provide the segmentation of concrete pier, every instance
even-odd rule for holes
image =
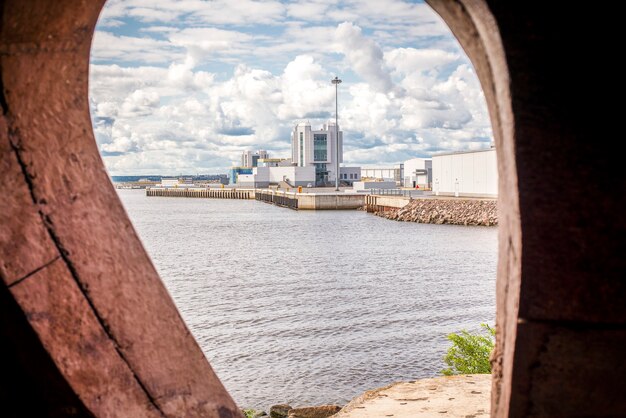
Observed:
[[[296,193],[292,193],[276,191],[268,190],[261,191],[257,191],[255,195],[255,199],[266,203],[270,203],[279,206],[297,210],[299,207],[299,202]]]
[[[372,213],[377,212],[381,212],[398,209],[405,207],[411,200],[409,197],[399,196],[377,195],[367,195],[365,198],[365,203],[366,211]]]
[[[364,207],[366,194],[348,193],[338,192],[340,193],[301,193],[297,194],[298,204],[298,209],[319,210],[352,210]]]
[[[232,189],[228,188],[218,189],[196,188],[153,188],[146,188],[146,196],[172,197],[210,198],[223,199],[253,199],[293,209],[306,210],[354,210],[364,206],[366,195],[355,193],[336,192],[316,193],[302,193],[265,189]]]
[[[273,203],[285,207],[301,210],[352,210],[360,208],[364,206],[366,196],[362,194],[341,192],[337,193],[302,193],[268,190],[256,190],[256,199],[269,203]]]
[[[249,189],[235,189],[225,188],[221,189],[195,188],[146,188],[146,196],[171,197],[184,197],[230,199],[255,199],[255,190]]]

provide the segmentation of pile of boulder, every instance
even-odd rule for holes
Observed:
[[[269,411],[269,418],[328,418],[334,415],[340,411],[341,407],[337,405],[328,405],[294,408],[287,404],[278,404],[272,406]],[[253,414],[253,418],[268,417],[267,413],[263,411],[258,411]]]
[[[374,213],[377,215],[391,220],[411,222],[438,224],[471,225],[489,226],[498,225],[497,208],[497,201],[488,199],[445,199],[430,198],[426,199],[414,199],[402,208],[383,211]]]

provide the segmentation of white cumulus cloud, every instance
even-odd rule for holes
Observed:
[[[339,46],[339,50],[343,53],[350,68],[360,76],[363,80],[371,85],[374,90],[387,93],[391,91],[394,86],[389,73],[385,68],[385,63],[382,49],[371,39],[363,35],[361,28],[349,22],[343,22],[337,28],[335,35],[336,42]]]
[[[339,87],[339,117],[345,140],[345,163],[357,165],[394,164],[418,156],[429,156],[436,152],[487,147],[491,139],[491,130],[483,95],[471,64],[441,20],[427,5],[402,0],[350,1],[311,0],[300,2],[259,1],[143,0],[110,0],[103,11],[93,43],[89,93],[95,135],[106,164],[112,174],[174,174],[198,172],[224,173],[231,164],[237,162],[243,148],[268,149],[273,156],[289,156],[289,135],[295,123],[308,119],[315,127],[334,117],[335,89],[329,80],[337,74],[344,81]]]

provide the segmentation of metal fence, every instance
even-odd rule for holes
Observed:
[[[274,204],[278,206],[284,207],[296,210],[298,209],[298,198],[294,195],[288,195],[279,193],[269,192],[268,191],[264,192],[257,191],[255,195],[256,200]]]
[[[184,188],[146,188],[146,196],[169,197],[180,197],[203,198],[230,199],[252,199],[254,194],[254,190],[243,190],[224,188],[217,189],[199,188]]]
[[[386,196],[384,195],[395,196],[412,197],[414,196],[423,195],[423,192],[418,190],[404,189],[369,189],[370,195],[377,195]]]

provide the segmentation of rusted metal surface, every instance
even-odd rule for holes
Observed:
[[[0,45],[3,114],[0,120],[0,159],[3,180],[10,183],[3,196],[0,241],[2,278],[52,362],[87,410],[97,416],[195,416],[234,417],[240,414],[185,325],[132,227],[103,167],[93,135],[89,113],[87,87],[91,38],[103,1],[79,1],[15,0],[2,2]],[[21,393],[14,399],[28,399],[28,394]]]
[[[493,127],[499,166],[499,261],[497,287],[497,341],[493,361],[492,414],[499,417],[552,416],[626,416],[626,398],[617,392],[626,385],[626,374],[613,367],[624,362],[619,350],[626,339],[626,258],[622,256],[626,250],[626,183],[620,156],[608,147],[598,146],[597,133],[606,119],[605,109],[594,107],[598,102],[596,82],[606,78],[599,53],[593,52],[597,59],[581,59],[582,45],[613,38],[606,11],[601,8],[570,8],[554,3],[465,0],[428,0],[448,24],[472,60],[485,93]],[[580,31],[580,22],[592,22],[588,30]],[[575,88],[581,82],[591,87]]]

